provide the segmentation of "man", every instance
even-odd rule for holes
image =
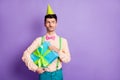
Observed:
[[[62,62],[66,63],[70,61],[71,59],[69,50],[67,40],[65,38],[61,38],[61,43],[59,43],[59,39],[60,37],[56,34],[55,30],[57,25],[57,18],[56,13],[55,15],[50,6],[50,5],[48,5],[46,17],[45,15],[44,23],[46,28],[47,33],[43,36],[44,37],[44,41],[46,41],[50,42],[51,46],[50,44],[49,49],[54,51],[58,53],[59,57],[60,58],[55,60],[49,65],[47,65],[49,66],[45,68],[39,67],[35,64],[34,63],[31,58],[30,56],[33,51],[35,50],[41,45],[42,37],[41,37],[36,38],[30,46],[25,51],[23,55],[22,59],[28,68],[30,70],[38,73],[39,75],[39,80],[63,80],[62,67]],[[61,44],[61,49],[60,47]]]

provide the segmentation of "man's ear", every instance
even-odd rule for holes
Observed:
[[[58,24],[56,21],[56,28]]]
[[[44,23],[44,27],[46,27],[45,21]]]

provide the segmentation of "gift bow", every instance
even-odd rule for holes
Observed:
[[[34,53],[35,56],[39,57],[39,59],[33,62],[37,65],[39,66],[37,67],[47,67],[45,66],[49,65],[49,63],[44,57],[50,52],[49,48],[44,54],[42,54],[43,50],[42,48],[41,54],[38,48]],[[43,47],[42,45],[41,48]]]

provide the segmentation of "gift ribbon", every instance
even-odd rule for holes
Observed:
[[[37,65],[39,66],[37,67],[45,67],[49,64],[47,60],[44,58],[50,51],[49,49],[42,55],[39,50],[37,49],[33,54],[38,57],[39,57],[39,59],[33,62]],[[43,52],[43,48],[42,51],[41,52]]]

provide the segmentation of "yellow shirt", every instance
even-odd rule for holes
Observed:
[[[25,50],[23,55],[22,58],[23,62],[25,63],[29,70],[34,71],[34,73],[37,69],[39,67],[35,64],[34,63],[31,58],[30,55],[31,53],[41,45],[41,41],[42,37],[37,37],[39,38],[36,38],[30,46]],[[59,53],[60,60],[62,61],[62,62],[60,62],[59,61],[58,68],[58,69],[62,68],[62,63],[63,62],[65,63],[69,62],[71,59],[71,58],[68,46],[67,40],[64,38],[62,38],[61,47],[61,49]],[[48,39],[50,40],[46,40],[46,38],[45,39],[45,41],[51,42],[49,43],[59,49],[59,36],[55,34],[54,33],[55,39],[56,40]],[[45,67],[45,71],[52,72],[56,70],[57,59],[55,60],[46,68]],[[45,38],[47,36],[46,35],[50,36],[50,35],[47,34],[46,33]]]

